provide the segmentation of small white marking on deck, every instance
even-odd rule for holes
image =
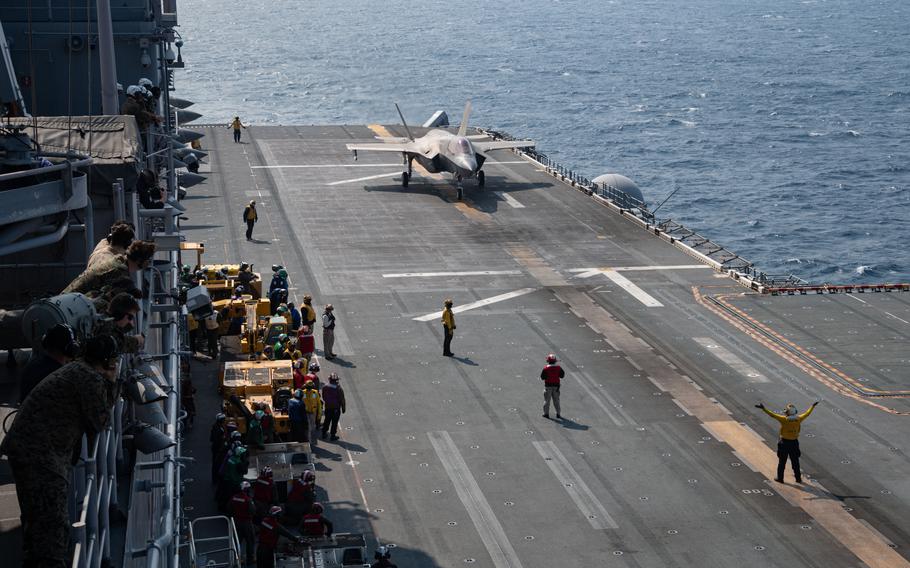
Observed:
[[[536,441],[532,443],[548,466],[592,527],[599,530],[610,529],[617,529],[618,526],[601,503],[553,442],[549,441]]]
[[[249,166],[253,169],[281,169],[304,168],[359,168],[382,167],[400,167],[401,163],[383,163],[379,164],[316,164],[294,165],[273,165]]]
[[[513,208],[524,208],[525,206],[517,200],[508,194],[501,191],[495,191],[494,194],[504,201]]]
[[[536,291],[536,288],[524,288],[515,291],[480,300],[470,303],[454,307],[452,310],[453,313],[458,313],[496,303],[527,294]],[[430,320],[441,318],[442,311],[438,311],[426,315],[413,318],[414,321],[432,321]]]
[[[484,165],[491,165],[489,164],[498,165],[513,165],[522,164],[537,165],[530,162],[524,160],[510,161],[492,161],[488,160],[484,162]]]
[[[505,532],[451,437],[447,431],[428,432],[428,436],[446,473],[452,482],[460,499],[471,519],[496,568],[520,568],[522,565]]]
[[[603,273],[608,278],[646,306],[649,307],[663,307],[663,304],[626,278],[614,270],[604,270]]]
[[[864,304],[867,304],[867,302],[851,294],[847,294],[847,298],[848,297]]]
[[[352,183],[377,179],[399,175],[401,175],[401,172],[394,172],[390,173],[379,174],[370,176],[356,178],[337,181],[325,184],[329,186],[334,186],[343,184]]]
[[[473,271],[451,272],[434,272],[412,273],[399,273],[383,274],[382,278],[411,278],[434,277],[463,276],[482,276],[505,275],[520,275],[523,273],[518,270],[505,270],[497,271],[490,270],[486,271]]]
[[[765,383],[770,382],[768,378],[746,363],[736,355],[719,344],[710,338],[702,337],[694,337],[693,340],[704,348],[715,357],[745,377],[749,382],[756,383]]]
[[[884,313],[889,316],[902,322],[906,324],[910,324],[910,322],[899,317],[886,311]]]

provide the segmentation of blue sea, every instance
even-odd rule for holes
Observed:
[[[236,114],[250,124],[398,123],[393,101],[417,124],[440,108],[457,124],[466,98],[474,103],[471,123],[538,140],[540,150],[589,178],[612,171],[635,179],[652,205],[677,188],[681,188],[659,211],[731,249],[769,273],[791,273],[816,283],[910,282],[910,53],[910,3],[906,0],[643,0],[405,1],[195,0],[180,4],[180,20],[187,70],[177,71],[177,95],[194,101],[205,122],[225,122]]]

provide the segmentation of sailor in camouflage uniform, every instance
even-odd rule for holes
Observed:
[[[11,428],[0,448],[0,454],[7,455],[16,485],[23,531],[24,566],[68,567],[70,522],[67,505],[72,466],[78,458],[83,434],[97,434],[105,428],[110,420],[110,410],[119,394],[116,378],[119,346],[112,336],[97,336],[88,341],[83,357],[60,368],[37,385],[19,409]]]
[[[135,287],[132,280],[133,274],[148,267],[155,252],[155,243],[147,241],[135,241],[130,244],[125,255],[116,255],[111,258],[100,262],[87,269],[73,280],[63,291],[63,293],[79,292],[91,298],[110,297],[122,291],[127,291]]]
[[[117,340],[122,352],[131,354],[139,352],[144,345],[144,335],[131,335],[130,333],[135,327],[136,318],[140,308],[136,299],[128,293],[122,292],[113,297],[107,306],[105,314],[98,320],[93,329],[92,336],[105,335],[111,335]]]

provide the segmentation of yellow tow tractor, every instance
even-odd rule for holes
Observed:
[[[260,404],[265,403],[272,411],[274,432],[278,434],[287,434],[290,430],[287,411],[287,404],[291,396],[293,385],[293,370],[291,360],[267,361],[228,361],[223,363],[220,374],[220,391],[225,402],[225,413],[236,422],[239,431],[245,434],[247,427],[247,416],[252,415]]]
[[[196,267],[204,272],[206,280],[206,286],[213,301],[231,298],[235,287],[240,283],[237,278],[240,270],[240,264],[203,265],[203,258],[205,247],[204,243],[185,242],[180,244],[181,254],[196,254]],[[262,298],[262,285],[260,273],[253,273],[257,276],[250,284],[253,297]]]

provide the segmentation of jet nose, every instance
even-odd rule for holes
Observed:
[[[457,157],[455,161],[457,166],[462,169],[473,173],[477,168],[477,162],[475,156],[466,155],[462,155]]]

